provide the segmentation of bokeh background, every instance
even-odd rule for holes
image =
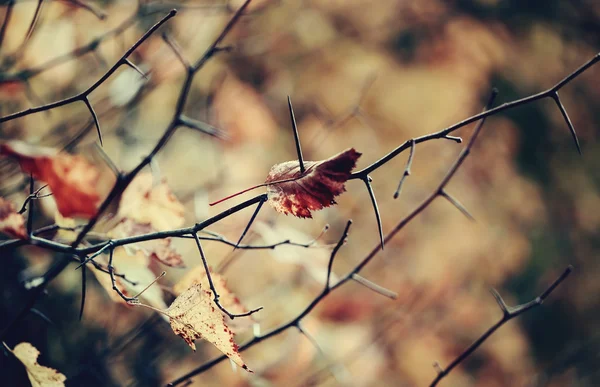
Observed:
[[[544,305],[505,325],[440,385],[444,386],[595,386],[600,384],[599,296],[600,152],[597,127],[600,121],[600,67],[594,67],[560,91],[584,149],[580,157],[557,107],[549,100],[523,106],[488,119],[478,144],[448,188],[477,218],[472,222],[441,198],[394,238],[363,272],[364,276],[400,294],[395,302],[352,282],[332,294],[302,323],[319,347],[293,329],[242,353],[255,374],[249,375],[225,362],[192,379],[191,385],[214,386],[342,385],[357,386],[425,386],[435,378],[434,361],[445,366],[502,315],[488,290],[496,287],[511,305],[533,300],[569,263],[576,269]],[[362,153],[357,168],[366,166],[409,138],[436,131],[480,111],[493,85],[499,89],[498,104],[545,90],[600,51],[600,4],[593,0],[366,1],[358,0],[256,1],[226,39],[231,51],[217,54],[195,77],[186,114],[227,131],[230,138],[226,142],[181,128],[158,156],[152,172],[165,178],[186,209],[186,225],[206,219],[252,194],[209,208],[209,202],[264,181],[271,165],[296,158],[286,99],[291,94],[306,160],[322,160],[352,146]],[[111,0],[87,2],[105,18],[68,1],[45,1],[30,41],[22,45],[38,1],[16,1],[0,51],[0,77],[7,79],[18,73],[27,81],[0,84],[1,116],[72,95],[92,85],[150,26],[174,7],[181,12],[163,27],[192,61],[202,54],[241,2],[157,1]],[[199,343],[196,354],[158,316],[114,302],[89,272],[87,300],[83,321],[79,322],[80,274],[70,267],[55,281],[35,307],[53,323],[32,312],[10,335],[8,346],[29,340],[42,352],[40,363],[62,371],[72,386],[161,386],[219,354],[209,343]],[[237,251],[218,243],[205,243],[209,263],[223,274],[240,299],[249,307],[265,306],[255,317],[262,332],[296,316],[321,290],[327,259],[348,218],[355,220],[348,242],[339,255],[334,270],[340,277],[379,243],[376,222],[368,195],[361,181],[350,181],[337,206],[315,213],[313,221],[286,217],[265,206],[246,240],[250,243],[313,240],[328,223],[331,229],[310,248],[283,246],[273,250]],[[130,59],[150,75],[147,81],[125,66],[90,96],[102,124],[105,151],[122,170],[130,170],[148,153],[169,123],[183,79],[183,68],[157,32]],[[412,171],[398,200],[392,197],[409,154],[404,153],[372,174],[385,232],[391,229],[433,190],[463,146],[443,139],[417,145]],[[94,143],[98,140],[85,105],[79,103],[5,123],[0,128],[1,139],[20,139],[85,155],[105,171],[108,190],[109,174]],[[2,257],[0,317],[7,322],[24,300],[23,280],[42,273],[58,257],[37,248],[24,248]],[[26,179],[13,161],[1,160],[1,193],[20,206],[26,195]],[[189,269],[170,269],[161,283],[166,301],[172,298],[168,289],[200,261],[193,243],[175,241]],[[249,208],[216,224],[212,229],[236,241],[253,211]],[[1,378],[11,386],[27,382],[23,371],[9,355],[0,357]],[[52,224],[55,210],[49,197],[36,212],[36,226]],[[96,48],[77,55],[68,54],[102,36]],[[251,328],[236,335],[239,344],[251,338]],[[473,126],[456,132],[467,139]],[[22,70],[42,69],[32,76]],[[49,67],[49,59],[64,58]]]

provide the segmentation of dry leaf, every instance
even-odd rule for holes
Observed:
[[[191,287],[186,290],[173,301],[169,308],[163,312],[169,317],[171,326],[175,334],[183,338],[194,351],[196,350],[194,340],[202,338],[210,342],[227,356],[236,364],[247,371],[252,372],[243,361],[233,338],[233,333],[226,324],[224,317],[213,302],[212,294],[209,290],[204,290],[199,283],[194,283]]]
[[[271,169],[265,182],[268,186],[267,190],[268,200],[274,209],[285,214],[290,214],[303,218],[312,218],[310,210],[319,210],[325,207],[335,204],[334,197],[346,191],[344,185],[350,176],[352,170],[361,154],[351,148],[325,160],[317,162],[309,161],[304,161],[305,172],[301,173],[298,161],[290,161],[274,165]]]
[[[9,351],[25,366],[29,380],[30,380],[32,387],[65,387],[66,376],[54,369],[37,364],[37,359],[40,353],[33,345],[27,342],[22,342],[15,346],[13,351],[4,343],[5,348]]]
[[[249,311],[240,301],[236,295],[227,287],[227,283],[223,276],[211,271],[211,277],[216,290],[219,295],[219,302],[226,310],[233,314],[244,314]],[[202,288],[209,292],[211,299],[214,299],[208,280],[205,269],[203,265],[199,265],[185,274],[178,283],[174,285],[173,290],[176,295],[179,295],[194,284],[200,284]],[[242,318],[231,319],[223,312],[227,324],[235,331],[237,331],[251,327],[255,322],[252,315]]]
[[[24,219],[21,214],[17,213],[13,203],[1,197],[0,198],[0,231],[14,238],[26,239],[27,235],[24,223]]]
[[[164,179],[160,183],[154,184],[152,174],[148,173],[144,173],[138,175],[131,183],[124,192],[120,200],[118,215],[121,218],[128,218],[140,224],[150,224],[153,229],[159,231],[171,230],[182,226],[184,222],[184,215],[185,211],[184,207],[172,193]]]
[[[183,268],[185,265],[181,256],[171,245],[171,238],[163,238],[126,245],[130,248],[142,250],[148,256],[168,266]],[[150,224],[140,224],[126,217],[107,234],[111,238],[120,238],[141,235],[156,232],[156,230],[152,228]]]
[[[96,214],[99,197],[95,189],[99,174],[97,169],[81,156],[59,153],[54,149],[34,146],[18,141],[11,141],[0,144],[0,154],[16,158],[24,172],[29,173],[35,178],[47,183],[53,194],[59,212],[66,217],[72,217],[77,216],[85,218],[90,218]]]
[[[131,297],[137,294],[141,291],[156,278],[155,273],[148,267],[149,261],[148,257],[141,251],[136,249],[131,255],[125,247],[119,247],[114,250],[113,257],[113,265],[115,269],[115,273],[122,274],[130,281],[134,281],[135,285],[115,275],[116,285],[125,296]],[[163,291],[159,286],[155,285],[150,287],[139,296],[146,301],[150,305],[159,309],[165,309],[167,306],[163,299]],[[112,282],[109,274],[98,270],[92,270],[101,286],[105,289],[113,301],[121,303],[126,303],[112,288]],[[107,268],[108,263],[108,258],[105,254],[96,258],[94,260]]]

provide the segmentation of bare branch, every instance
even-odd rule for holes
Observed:
[[[212,277],[205,255],[199,238],[195,232],[194,235],[197,247],[201,256],[202,261],[206,273],[210,288],[212,292],[214,297],[213,301],[221,311],[225,313],[229,318],[233,319],[237,317],[242,317],[249,316],[263,309],[263,307],[257,308],[245,313],[241,314],[232,314],[220,304],[219,300],[220,296],[217,292],[213,282]]]
[[[553,290],[561,284],[573,270],[573,267],[569,265],[561,275],[537,298],[525,304],[517,306],[513,308],[508,307],[498,292],[492,289],[492,294],[499,305],[503,313],[502,318],[495,324],[491,327],[472,344],[448,365],[445,369],[439,368],[437,376],[429,386],[434,387],[456,367],[467,358],[499,328],[507,322],[527,311],[542,304],[545,299],[551,294]]]
[[[443,190],[440,190],[440,195],[446,199],[460,211],[464,215],[469,219],[472,221],[475,221],[475,219],[465,207],[456,199],[449,194],[447,192],[445,189],[441,189]]]
[[[381,218],[375,195],[371,185],[372,179],[370,176],[366,176],[363,180],[366,186],[374,211],[376,218],[381,248],[383,251],[384,247],[384,239]]]
[[[254,221],[262,207],[266,200],[263,200],[259,201],[257,206],[254,212],[246,226],[239,239],[234,247],[234,250],[238,247]]]
[[[414,156],[415,146],[415,140],[411,138],[410,143],[410,152],[404,172],[399,182],[397,189],[394,194],[392,198],[396,199],[398,198],[405,180],[411,173],[411,168]]]

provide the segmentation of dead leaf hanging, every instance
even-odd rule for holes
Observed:
[[[299,161],[295,160],[273,165],[267,177],[265,183],[249,188],[209,204],[214,205],[256,188],[266,186],[268,201],[276,211],[286,214],[290,214],[302,218],[312,218],[311,212],[336,204],[334,198],[345,191],[345,183],[349,178],[358,158],[362,155],[352,147],[328,159],[320,161],[303,161],[305,172],[301,171]]]
[[[5,344],[6,349],[12,353],[25,367],[27,372],[28,377],[31,383],[32,387],[64,387],[66,378],[63,374],[51,368],[40,365],[37,361],[40,353],[33,345],[27,342],[22,342],[15,346],[13,350],[12,350]]]
[[[147,256],[160,262],[167,266],[181,268],[185,267],[182,257],[171,245],[171,238],[161,238],[147,241],[134,243],[127,245],[128,248],[144,252]],[[148,224],[140,224],[128,218],[125,218],[106,234],[108,236],[115,239],[152,233],[157,231]]]
[[[164,179],[159,182],[155,182],[151,173],[144,173],[137,176],[129,185],[122,195],[119,206],[118,215],[121,218],[129,218],[140,224],[150,224],[154,230],[159,231],[171,230],[183,226],[184,220],[185,208],[174,195]]]
[[[214,345],[227,356],[236,364],[247,371],[252,372],[244,362],[234,341],[233,334],[230,328],[226,325],[224,317],[213,302],[212,294],[209,290],[204,290],[199,283],[194,283],[174,300],[170,307],[163,312],[168,316],[173,332],[183,338],[194,351],[196,350],[194,342],[197,338],[202,338],[210,342]]]
[[[237,296],[230,290],[224,277],[218,273],[211,271],[211,278],[218,294],[220,304],[230,313],[238,315],[247,313],[248,309],[242,304]],[[215,299],[210,288],[208,278],[205,269],[203,265],[199,265],[188,271],[173,287],[173,292],[178,296],[195,283],[199,283],[203,289],[206,289],[210,294],[211,299]],[[225,317],[226,324],[235,332],[239,332],[252,326],[255,322],[253,315],[242,318],[231,319],[225,313],[221,312]]]
[[[0,198],[0,232],[7,234],[11,237],[23,239],[27,237],[26,229],[25,229],[23,216],[21,214],[17,213],[13,203],[1,197]]]
[[[33,146],[19,141],[11,141],[0,144],[0,154],[16,158],[22,170],[35,178],[47,183],[53,194],[59,212],[66,217],[76,217],[91,218],[96,214],[99,197],[96,190],[96,185],[99,175],[98,170],[83,157],[66,153],[60,153],[51,148]]]
[[[357,159],[362,155],[352,148],[325,160],[317,162],[311,161],[304,161],[305,172],[301,173],[299,161],[290,161],[273,166],[270,171],[266,180],[268,201],[274,209],[285,214],[290,213],[295,216],[303,218],[312,218],[311,212],[336,204],[334,198],[345,191],[345,184],[356,164]]]

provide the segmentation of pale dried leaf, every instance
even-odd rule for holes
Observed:
[[[116,281],[116,285],[122,292],[126,296],[131,297],[137,294],[141,291],[157,277],[153,271],[148,267],[149,259],[141,250],[128,251],[125,247],[119,247],[114,250],[113,261],[113,265],[116,273],[125,275],[127,280],[135,282],[135,286],[119,277],[115,277]],[[153,307],[164,310],[167,306],[163,298],[163,291],[159,286],[155,285],[149,287],[140,297]],[[92,270],[101,286],[105,289],[113,301],[121,303],[126,303],[112,288],[112,283],[109,274],[98,270]],[[106,267],[108,264],[108,258],[105,254],[96,258],[95,261]]]
[[[22,342],[15,346],[12,351],[5,343],[5,347],[25,366],[29,380],[30,380],[32,387],[65,387],[66,376],[54,369],[40,365],[37,361],[40,353],[33,345],[27,342]]]
[[[244,314],[249,311],[240,301],[238,297],[228,288],[226,279],[219,274],[211,271],[211,277],[216,290],[219,295],[219,302],[226,310],[233,314]],[[200,284],[202,288],[209,292],[214,299],[205,270],[203,265],[199,265],[190,270],[174,285],[173,290],[176,295],[179,295],[194,284]],[[234,331],[239,332],[240,330],[250,328],[255,322],[252,315],[242,318],[231,319],[223,312],[226,322]]]
[[[168,266],[181,268],[185,267],[182,257],[171,245],[171,238],[163,238],[130,244],[127,246],[132,249],[138,249],[142,251],[148,256]],[[121,238],[146,234],[158,231],[153,229],[150,224],[141,224],[127,218],[124,219],[111,230],[107,233],[110,238]]]
[[[149,173],[144,173],[138,175],[131,183],[124,192],[121,198],[118,213],[119,218],[129,218],[140,224],[150,224],[153,229],[159,231],[171,230],[182,226],[184,222],[184,215],[185,211],[184,207],[173,194],[164,179],[160,182],[154,185],[153,176]]]
[[[223,316],[214,303],[211,292],[203,289],[199,283],[194,283],[192,286],[179,295],[165,312],[169,317],[171,326],[175,334],[183,338],[194,351],[196,350],[194,342],[197,339],[202,338],[210,342],[214,345],[227,356],[236,364],[247,371],[252,372],[246,365],[242,359],[237,346],[234,341],[233,333],[227,325]]]

